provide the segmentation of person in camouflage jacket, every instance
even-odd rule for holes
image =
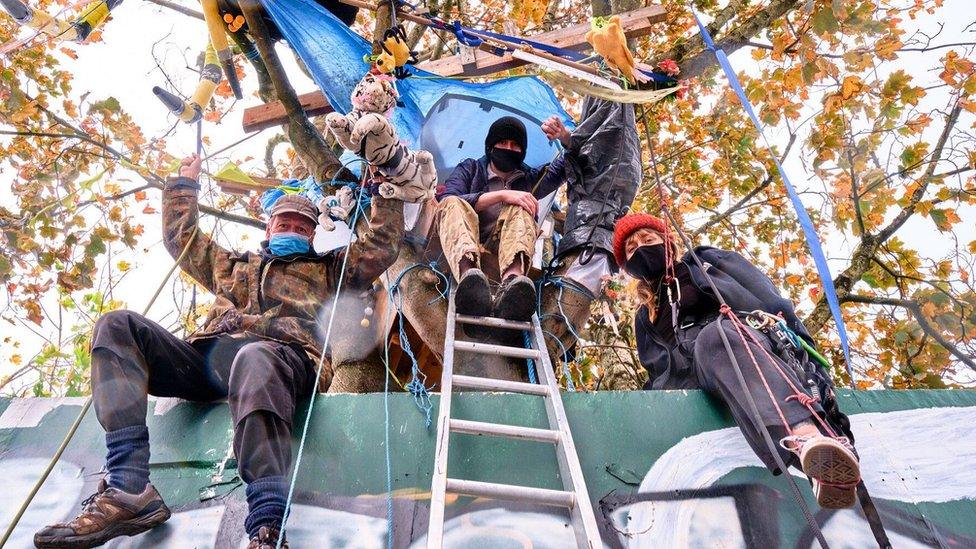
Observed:
[[[404,228],[402,202],[374,196],[368,228],[346,249],[318,256],[311,247],[318,214],[312,202],[302,196],[284,196],[272,207],[266,237],[259,251],[239,253],[222,248],[198,227],[199,156],[184,159],[178,176],[167,181],[162,198],[164,244],[184,272],[216,296],[202,329],[183,340],[140,314],[124,310],[108,312],[94,324],[91,353],[92,398],[97,417],[106,432],[106,476],[75,519],[43,528],[35,536],[36,547],[93,547],[118,536],[140,533],[165,522],[171,514],[149,479],[149,446],[146,416],[149,394],[205,402],[227,397],[234,426],[233,446],[240,475],[245,483],[249,511],[244,523],[253,548],[274,546],[279,534],[288,486],[286,479],[291,462],[291,435],[296,402],[328,387],[332,370],[326,360],[319,380],[314,378],[319,360],[323,360],[325,328],[319,324],[321,309],[332,305],[344,265],[342,292],[357,296],[396,260]]]

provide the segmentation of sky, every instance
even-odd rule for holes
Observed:
[[[119,6],[104,29],[102,42],[74,47],[79,58],[65,61],[74,73],[73,95],[77,97],[89,91],[93,99],[114,96],[142,128],[146,137],[160,136],[169,131],[176,122],[151,92],[153,85],[165,85],[167,78],[188,95],[196,85],[198,75],[190,69],[208,39],[204,23],[143,1],[130,0]],[[148,216],[144,221],[146,231],[139,250],[119,254],[118,258],[132,264],[132,270],[115,289],[114,298],[124,300],[130,309],[142,311],[149,297],[149,289],[159,285],[173,261],[160,244],[159,216]],[[245,95],[219,124],[205,123],[202,130],[210,143],[206,150],[215,151],[244,137],[241,122],[245,108],[262,104],[255,95],[256,79],[251,75],[243,81]],[[965,34],[962,25],[972,20],[972,0],[947,0],[937,17],[922,16],[917,25],[929,32],[941,23],[946,27],[936,43],[974,41],[971,33]],[[273,127],[210,162],[206,168],[213,172],[228,158],[234,158],[246,171],[263,175],[264,143],[280,130]],[[929,220],[918,219],[910,223],[898,234],[933,258],[945,256],[951,244],[939,236]],[[23,324],[13,328],[4,322],[0,329],[4,336],[12,332],[21,342],[19,349],[0,348],[0,376],[14,370],[8,359],[13,352],[29,358],[40,349],[43,340]],[[794,184],[801,189],[808,188],[816,181],[803,158],[810,152],[795,146],[785,165]],[[937,77],[926,72],[944,52],[902,55],[896,65],[931,82]],[[180,123],[167,140],[170,153],[180,155],[195,152],[196,127]],[[298,68],[290,51],[280,43],[277,49],[297,93],[313,91],[316,87]],[[260,230],[228,227],[224,245],[254,248],[264,235]],[[148,316],[156,320],[173,319],[175,309],[173,292],[167,288],[149,311]],[[851,244],[837,240],[836,235],[826,235],[832,271],[843,269],[845,252]],[[752,61],[746,49],[731,56],[735,69],[748,71]],[[136,175],[120,170],[116,182],[124,189],[142,184]],[[962,213],[970,232],[963,242],[976,238],[976,212],[970,210]],[[0,204],[11,204],[9,186],[0,184]],[[773,129],[769,134],[773,142],[782,144],[784,134]],[[150,203],[156,204],[158,193],[150,193]],[[214,220],[204,220],[205,226],[210,228]],[[816,98],[811,98],[811,105],[820,101]]]

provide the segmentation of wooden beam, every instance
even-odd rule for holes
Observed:
[[[245,132],[252,132],[279,125],[287,121],[287,114],[284,106],[279,100],[258,106],[245,109],[242,126]],[[311,117],[326,114],[333,110],[327,99],[320,90],[299,95],[298,99],[307,116]]]
[[[514,59],[510,54],[496,56],[480,50],[474,50],[475,63],[467,65],[463,65],[460,54],[429,62],[421,63],[418,68],[444,76],[481,76],[525,65],[525,61]],[[628,38],[636,38],[650,34],[654,25],[666,18],[666,10],[659,6],[650,6],[619,14],[625,34]],[[586,51],[591,48],[585,39],[585,34],[591,29],[588,23],[526,37],[531,40],[578,51]],[[286,112],[282,104],[278,101],[255,107],[244,109],[243,128],[247,133],[282,124],[287,120]],[[320,115],[333,111],[321,90],[300,95],[298,99],[308,116]]]
[[[459,55],[452,56],[429,62],[422,63],[417,67],[443,76],[481,76],[525,65],[525,61],[515,59],[509,54],[496,56],[480,50],[474,50],[475,63],[466,70]],[[666,16],[666,10],[659,6],[651,6],[619,14],[625,35],[630,39],[649,35],[655,24],[664,20]],[[588,23],[552,31],[527,38],[537,42],[541,42],[557,47],[579,51],[587,51],[591,48],[584,37],[591,27]]]

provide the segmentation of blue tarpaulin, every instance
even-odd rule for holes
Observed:
[[[503,115],[513,115],[522,118],[530,132],[526,163],[537,167],[550,161],[556,154],[556,145],[548,141],[537,125],[552,114],[560,115],[569,126],[571,121],[550,88],[535,77],[508,78],[489,83],[471,83],[448,79],[427,79],[437,75],[413,68],[414,77],[397,81],[397,87],[404,105],[394,110],[393,121],[401,138],[410,148],[431,150],[435,157],[439,176],[442,180],[456,164],[468,157],[480,157],[483,153],[483,140],[491,123]],[[314,80],[337,112],[347,113],[351,110],[350,93],[370,67],[363,57],[371,53],[371,44],[313,0],[262,0],[263,4],[287,41],[306,65]]]

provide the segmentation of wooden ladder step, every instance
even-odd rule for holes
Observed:
[[[540,351],[533,349],[527,349],[516,347],[466,341],[455,341],[454,346],[456,350],[489,355],[503,356],[507,357],[538,360],[540,357]]]
[[[533,329],[532,323],[528,322],[513,321],[500,318],[490,317],[481,317],[457,314],[456,317],[457,322],[465,324],[471,324],[492,327],[527,331]]]
[[[541,396],[549,396],[548,386],[522,382],[517,382],[456,374],[452,377],[454,386],[462,388],[476,390],[492,392],[506,392],[526,394]]]
[[[450,424],[450,431],[460,433],[504,437],[557,444],[561,438],[559,431],[485,422],[451,419]]]
[[[484,482],[464,480],[448,478],[446,484],[446,491],[454,494],[531,503],[572,509],[575,504],[575,495],[571,492]]]

